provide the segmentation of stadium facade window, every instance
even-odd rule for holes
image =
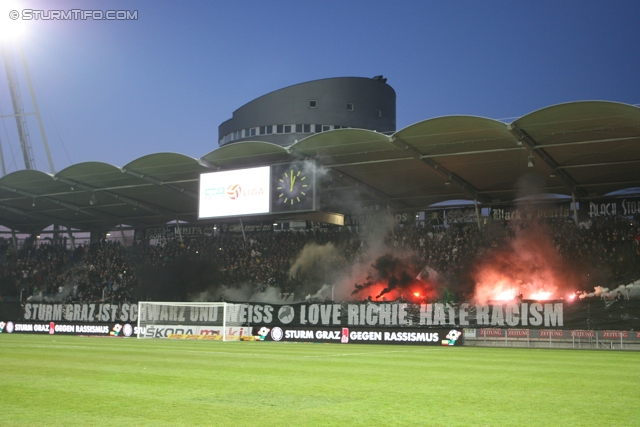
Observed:
[[[317,100],[309,100],[309,108],[317,108]]]
[[[382,111],[378,109],[376,112],[376,116],[379,118],[382,118]]]
[[[330,130],[345,129],[349,126],[334,125],[308,124],[296,124],[294,125],[268,125],[238,130],[230,133],[224,136],[220,139],[220,143],[222,144],[245,138],[252,137],[258,135],[267,135],[275,133],[279,134],[300,133],[316,133],[325,132]]]
[[[354,104],[352,103],[347,103],[346,106],[347,111],[351,111],[351,112],[355,110]]]

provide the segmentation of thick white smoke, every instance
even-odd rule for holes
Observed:
[[[610,290],[609,288],[598,286],[594,287],[594,292],[586,293],[579,295],[580,298],[599,297],[607,299],[612,299],[616,297],[619,291],[625,300],[635,300],[640,299],[640,279],[636,281],[626,285],[621,285],[615,288]]]

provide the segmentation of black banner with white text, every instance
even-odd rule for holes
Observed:
[[[564,302],[558,301],[529,301],[507,303],[503,302],[483,305],[430,303],[421,305],[397,302],[381,303],[359,303],[339,302],[284,304],[246,303],[234,303],[227,307],[227,323],[240,326],[258,326],[317,327],[321,326],[387,328],[431,328],[454,327],[474,328],[481,327],[542,329],[547,328],[640,330],[640,301],[607,301],[595,300]],[[22,322],[93,323],[136,323],[138,319],[138,304],[81,303],[69,304],[43,303],[0,303],[0,321]],[[221,322],[222,307],[165,306],[139,314],[142,321],[170,325],[208,325],[215,321]]]

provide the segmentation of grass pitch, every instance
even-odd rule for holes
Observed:
[[[128,425],[297,426],[301,425],[380,426],[460,426],[582,425],[607,426],[640,425],[640,353],[572,350],[474,348],[245,342],[197,342],[3,334],[0,338],[0,426],[124,426]]]

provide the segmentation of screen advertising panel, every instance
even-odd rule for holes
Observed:
[[[199,219],[269,213],[270,209],[270,166],[263,167],[208,173],[200,175],[199,204]]]

